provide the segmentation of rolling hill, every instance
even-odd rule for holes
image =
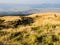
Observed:
[[[55,13],[57,12],[52,13],[54,12],[50,13],[49,12],[47,13],[41,13],[31,14],[27,16],[0,16],[0,45],[60,45],[60,13]]]

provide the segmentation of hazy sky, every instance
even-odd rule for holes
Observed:
[[[36,4],[47,3],[60,3],[60,0],[0,0],[0,4],[3,3],[14,4]]]

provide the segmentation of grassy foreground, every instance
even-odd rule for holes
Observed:
[[[0,45],[60,45],[60,13],[40,13],[36,14],[32,14],[28,16],[1,16],[0,19]]]

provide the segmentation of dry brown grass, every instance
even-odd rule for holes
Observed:
[[[12,45],[12,43],[15,43],[14,45],[16,44],[16,45],[60,45],[60,13],[36,13],[36,14],[32,14],[33,15],[25,16],[25,17],[31,17],[34,20],[34,22],[30,24],[30,25],[28,24],[27,25],[21,25],[21,24],[18,27],[15,28],[4,28],[0,30],[0,32],[1,32],[0,35],[1,35],[2,32],[2,36],[0,36],[0,41],[6,44],[6,43],[10,43]],[[4,22],[7,22],[7,21],[16,21],[16,20],[23,20],[21,19],[21,16],[3,16],[3,17],[0,17],[0,19],[6,20]],[[9,34],[6,34],[5,36],[3,32],[5,32]],[[13,34],[10,40],[10,39],[11,34]],[[19,33],[19,32],[21,32]],[[16,34],[16,33],[18,33]],[[14,35],[16,35],[14,36]],[[20,34],[21,33],[21,34]],[[45,41],[44,41],[45,40]]]

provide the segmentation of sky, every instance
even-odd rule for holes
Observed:
[[[33,4],[34,6],[35,8],[36,6],[39,7],[40,4],[45,4],[45,3],[49,4],[48,3],[50,4],[53,3],[53,4],[58,3],[60,4],[60,0],[0,0],[0,11],[9,10],[15,10],[13,11],[18,10],[22,10],[20,9],[24,10],[32,8]],[[35,4],[39,4],[39,5],[36,5],[35,7]],[[32,6],[28,5],[31,4],[32,4]],[[46,5],[42,5],[44,6]],[[59,4],[58,6],[60,6]],[[16,4],[17,4],[17,5],[16,6]],[[27,5],[24,5],[25,4]],[[48,6],[49,6],[50,5],[48,5]]]
[[[0,0],[0,5],[1,3],[6,4],[6,3],[9,4],[36,4],[47,3],[60,3],[60,0]]]
[[[41,8],[42,7],[42,8],[45,8],[45,7],[48,8],[48,7],[51,8],[52,7],[52,8],[54,7],[55,8],[57,7],[57,8],[60,8],[60,0],[0,0],[0,12],[3,12],[3,11],[24,11],[24,10],[29,10],[34,8]],[[40,5],[40,4],[43,4],[43,5]],[[47,4],[47,5],[44,5],[44,4]],[[57,5],[56,3],[58,3]],[[29,4],[31,4],[30,6]],[[50,3],[48,4],[48,3]],[[49,5],[49,4],[51,4]]]

